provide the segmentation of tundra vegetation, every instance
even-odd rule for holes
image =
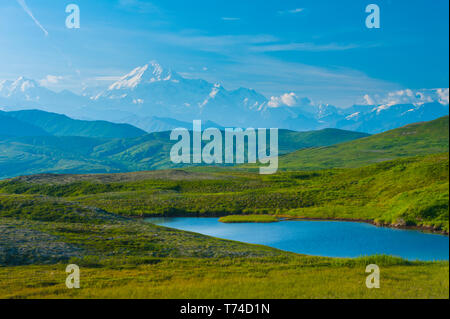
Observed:
[[[405,141],[394,149],[378,146],[387,153],[372,152],[378,156],[365,162],[359,158],[341,167],[333,162],[327,167],[304,170],[301,166],[306,157],[303,152],[330,152],[329,147],[300,151],[298,167],[293,168],[293,154],[279,159],[285,170],[273,175],[260,175],[247,166],[236,168],[201,168],[116,174],[78,175],[59,175],[49,174],[18,177],[0,182],[0,297],[7,298],[449,298],[449,262],[415,262],[388,256],[364,256],[355,259],[316,257],[284,252],[273,248],[230,241],[153,225],[135,217],[158,216],[218,216],[236,220],[240,218],[254,219],[278,217],[362,220],[395,227],[413,227],[449,233],[449,171],[448,136],[445,130],[440,135],[426,123],[412,128],[415,134],[435,134],[434,141],[443,138],[440,144],[423,143],[422,154],[411,156],[414,133],[405,134]],[[382,268],[382,289],[367,289],[365,285],[365,266],[374,263]],[[65,288],[65,268],[70,262],[81,266],[81,289]],[[369,147],[366,140],[380,137],[376,135],[352,142],[360,151]],[[351,146],[344,143],[336,146],[336,151],[342,148],[350,150]]]
[[[19,218],[19,212],[9,206],[15,204],[19,195],[24,201],[22,207],[28,203],[29,209],[20,213],[20,218],[29,219],[35,215],[44,220],[56,210],[64,210],[67,203],[92,207],[125,217],[192,216],[262,215],[266,214],[287,217],[362,220],[386,225],[417,226],[443,232],[449,231],[448,204],[448,167],[449,157],[447,153],[407,158],[370,165],[363,168],[284,172],[273,175],[260,175],[256,173],[233,171],[222,171],[207,173],[178,171],[153,172],[115,175],[41,175],[15,178],[0,183],[0,191],[4,194],[0,216]],[[70,220],[80,218],[81,209],[76,213],[67,213],[58,218]],[[43,201],[45,209],[33,204],[38,200]]]

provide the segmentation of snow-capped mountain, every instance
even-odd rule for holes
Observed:
[[[246,88],[228,90],[218,83],[213,83],[200,79],[189,79],[153,61],[147,64],[135,68],[99,93],[98,88],[85,88],[81,96],[68,91],[54,92],[42,86],[38,82],[21,77],[14,81],[0,81],[0,109],[12,110],[36,108],[58,113],[62,113],[80,119],[96,119],[132,124],[148,131],[167,129],[179,122],[190,123],[195,119],[214,122],[224,127],[273,127],[296,130],[310,130],[331,127],[374,133],[379,132],[414,122],[430,120],[448,114],[449,88],[414,90],[407,89],[374,96],[365,95],[361,104],[344,109],[327,104],[317,104],[305,97],[301,98],[292,92],[268,98],[254,90]]]
[[[364,95],[365,104],[361,105],[357,105],[345,110],[345,117],[336,123],[336,127],[352,130],[357,130],[366,132],[377,133],[415,122],[432,120],[449,114],[449,88],[438,88],[436,89],[426,89],[416,90],[406,89],[387,93],[383,96],[374,96]]]
[[[27,101],[32,101],[37,102],[41,99],[41,95],[45,95],[50,92],[44,92],[44,88],[40,88],[38,83],[36,81],[22,77],[18,77],[15,81],[11,81],[5,80],[0,81],[0,96],[4,98],[13,99],[23,99]]]
[[[365,105],[352,107],[350,112],[342,119],[336,123],[336,128],[366,132],[377,133],[381,132],[416,122],[429,121],[449,114],[449,106],[438,102],[432,102],[421,104],[397,104],[386,107],[386,105],[372,106]]]
[[[105,91],[92,98],[97,104],[108,105],[115,109],[126,110],[143,117],[153,116],[174,118],[178,120],[189,121],[196,119],[212,120],[226,125],[237,124],[236,112],[252,113],[257,111],[267,100],[264,96],[252,90],[242,88],[230,92],[218,83],[212,83],[199,79],[188,79],[169,69],[165,68],[153,61],[148,64],[134,69],[112,85]]]
[[[384,108],[388,108],[389,106],[401,104],[412,104],[417,107],[426,103],[431,103],[436,102],[442,105],[449,105],[449,88],[439,88],[435,89],[426,89],[416,90],[406,89],[388,93],[384,96],[376,95],[375,96],[365,95],[364,99],[367,105],[379,105],[380,110]]]
[[[3,108],[10,111],[33,108],[37,108],[48,111],[55,111],[63,113],[85,105],[88,99],[77,95],[67,90],[62,91],[58,93],[50,90],[45,87],[40,85],[37,81],[23,77],[20,77],[13,81],[9,80],[4,80],[0,81],[0,102]]]
[[[178,83],[182,78],[176,73],[170,70],[166,70],[160,65],[157,62],[153,61],[141,67],[137,67],[128,74],[124,76],[118,81],[113,84],[109,87],[109,91],[124,89],[133,89],[140,85],[147,83],[170,81],[176,83]]]

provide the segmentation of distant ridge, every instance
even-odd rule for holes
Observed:
[[[75,120],[64,115],[37,110],[25,110],[23,111],[6,112],[7,115],[21,121],[32,125],[38,127],[52,135],[59,136],[75,136],[101,138],[129,138],[141,136],[147,134],[147,132],[128,124],[118,124],[105,121],[93,121]]]
[[[0,136],[16,137],[31,136],[46,136],[50,135],[48,132],[36,126],[19,120],[10,116],[6,112],[0,111]]]
[[[307,149],[294,152],[280,157],[280,169],[285,170],[303,170],[337,168],[343,168],[358,167],[374,163],[391,160],[403,157],[443,153],[449,151],[449,115],[432,121],[410,124],[403,127],[357,140],[325,147]]]
[[[71,119],[65,116],[41,111],[21,111],[9,113],[0,112],[0,121],[3,121],[5,129],[10,128],[9,134],[0,136],[0,178],[41,173],[95,173],[124,172],[176,168],[185,166],[176,165],[170,161],[169,155],[171,147],[175,142],[170,140],[168,131],[148,134],[131,126],[99,121],[90,122]],[[446,116],[433,121],[416,123],[375,135],[336,129],[326,129],[317,131],[303,132],[279,130],[279,138],[280,170],[302,170],[357,167],[404,157],[448,152],[449,143],[448,132],[450,119]],[[37,125],[49,128],[51,132],[61,136],[51,136]],[[116,136],[138,135],[134,137],[120,138]],[[21,131],[23,135],[11,135]],[[76,136],[63,136],[66,134],[73,134]],[[183,123],[177,122],[172,124],[177,125]]]
[[[182,166],[170,162],[170,150],[175,141],[171,141],[169,131],[159,132],[148,134],[131,126],[99,121],[93,122],[74,120],[62,115],[32,110],[6,113],[5,119],[11,123],[19,123],[23,126],[35,127],[34,131],[29,128],[30,136],[0,136],[0,178],[12,177],[22,175],[45,173],[111,173],[174,168]],[[334,129],[326,129],[318,131],[302,132],[297,132],[286,130],[279,130],[279,154],[285,154],[299,149],[313,147],[324,146],[369,136],[365,133],[355,132]],[[187,129],[192,129],[191,124],[163,119],[168,123],[177,127],[186,125]],[[204,122],[203,129],[216,125],[211,122]],[[47,128],[54,135],[50,135],[35,125]],[[133,137],[118,138],[125,135]],[[71,133],[75,136],[64,136]]]
[[[373,96],[361,92],[361,97],[345,108],[312,100],[306,96],[300,96],[288,89],[280,91],[277,96],[266,96],[250,88],[227,88],[218,82],[213,83],[205,80],[186,77],[169,67],[165,67],[154,60],[142,66],[137,66],[108,87],[86,87],[80,95],[67,91],[55,92],[43,86],[37,81],[21,77],[14,81],[0,80],[0,109],[7,111],[38,109],[67,115],[76,118],[110,121],[116,123],[127,123],[149,132],[172,130],[174,122],[192,123],[193,120],[212,121],[224,127],[272,127],[297,131],[307,131],[332,128],[375,134],[416,122],[433,120],[449,114],[449,88],[441,88],[404,89],[391,92],[382,92]]]

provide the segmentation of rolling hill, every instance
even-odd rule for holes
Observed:
[[[9,116],[21,121],[40,128],[52,135],[59,136],[77,136],[86,137],[119,138],[129,138],[141,136],[148,133],[129,124],[118,124],[105,121],[90,121],[76,120],[60,114],[46,112],[38,110],[25,110],[5,113]]]
[[[394,256],[376,255],[350,259],[300,255],[268,247],[221,239],[154,225],[139,218],[128,218],[120,215],[159,214],[197,216],[213,212],[221,215],[239,213],[244,210],[289,217],[371,219],[381,223],[448,230],[448,153],[435,156],[404,159],[372,165],[364,168],[313,172],[285,172],[270,176],[232,172],[200,175],[179,170],[101,175],[59,175],[31,176],[0,182],[0,298],[127,298],[131,296],[139,298],[251,298],[328,298],[332,296],[343,298],[448,298],[448,261],[436,262],[408,261]],[[371,263],[382,267],[384,288],[368,290],[364,284],[364,268]],[[82,270],[82,289],[66,289],[66,264],[77,264]]]
[[[74,173],[79,172],[99,173],[110,172],[119,172],[121,167],[119,163],[112,163],[106,159],[100,160],[91,156],[91,153],[96,146],[105,142],[105,140],[81,137],[67,137],[45,136],[43,137],[32,137],[0,138],[0,178],[29,174],[35,174],[51,172],[70,172]]]
[[[175,141],[170,141],[170,132],[160,132],[142,135],[140,130],[128,125],[122,125],[106,122],[91,122],[74,120],[61,115],[39,111],[6,112],[5,120],[9,123],[20,123],[24,126],[29,126],[30,135],[34,132],[31,128],[35,127],[36,136],[6,136],[0,137],[0,178],[4,178],[28,174],[51,173],[110,173],[173,168],[182,166],[174,164],[170,161],[170,150]],[[334,129],[327,129],[319,131],[303,132],[297,132],[285,130],[279,130],[279,149],[281,155],[303,148],[324,146],[356,139],[368,136],[368,134]],[[124,138],[110,138],[106,136],[112,135],[121,136],[137,133],[139,136]],[[46,136],[47,132],[41,130],[38,126],[44,127],[54,135]],[[66,134],[73,134],[79,136],[63,136]]]
[[[300,150],[280,157],[279,166],[281,170],[300,170],[359,167],[373,163],[381,162],[403,157],[432,154],[444,152],[448,152],[449,148],[449,117],[445,116],[436,120],[412,124],[403,127],[349,142],[323,147]]]
[[[158,132],[131,138],[117,138],[66,136],[0,136],[0,178],[4,178],[27,174],[50,173],[111,173],[174,168],[184,167],[170,162],[169,154],[174,141],[170,141],[169,132]],[[403,157],[448,152],[448,116],[433,121],[413,124],[372,136],[362,133],[332,129],[307,132],[299,132],[280,130],[279,135],[280,170],[300,170],[357,167]],[[38,127],[10,117],[12,123],[19,121],[23,126],[32,125],[22,131],[45,135]],[[250,168],[254,165],[244,165],[244,168]],[[31,113],[21,113],[30,116]]]
[[[182,166],[173,164],[170,160],[170,150],[174,142],[170,140],[169,132],[159,132],[132,139],[113,140],[95,148],[94,156],[100,158],[107,156],[112,160],[121,163],[127,163],[130,170],[165,169]],[[279,154],[286,154],[300,149],[312,147],[324,146],[365,137],[369,134],[333,129],[326,129],[324,130],[305,132],[297,132],[286,130],[279,130]]]
[[[0,111],[0,136],[6,136],[10,137],[15,136],[47,136],[51,134],[42,129],[36,126],[19,120],[11,117],[6,112]]]
[[[32,196],[36,195],[51,196],[97,208],[123,216],[222,216],[239,214],[274,214],[287,217],[301,217],[305,218],[363,220],[379,224],[400,227],[417,226],[449,233],[448,205],[449,158],[447,153],[403,158],[356,168],[309,171],[282,172],[272,175],[268,175],[224,169],[216,172],[195,172],[180,170],[166,170],[118,174],[74,175],[56,175],[50,174],[18,177],[0,182],[0,194],[23,195]]]

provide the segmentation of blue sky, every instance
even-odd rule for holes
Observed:
[[[219,82],[229,89],[244,87],[254,88],[269,97],[287,92],[309,97],[318,102],[347,106],[356,102],[366,93],[372,94],[407,88],[411,89],[448,87],[449,69],[448,0],[421,1],[385,0],[302,1],[208,0],[162,0],[70,0],[1,0],[0,5],[0,79],[13,79],[21,75],[38,80],[47,79],[46,85],[55,90],[66,88],[77,92],[84,86],[105,85],[139,65],[154,59],[187,77],[203,78],[212,82]],[[65,25],[65,6],[70,3],[78,4],[81,12],[81,29],[67,29]],[[371,3],[377,4],[381,10],[381,29],[367,29],[365,7]],[[19,2],[26,4],[42,28],[23,9]]]

